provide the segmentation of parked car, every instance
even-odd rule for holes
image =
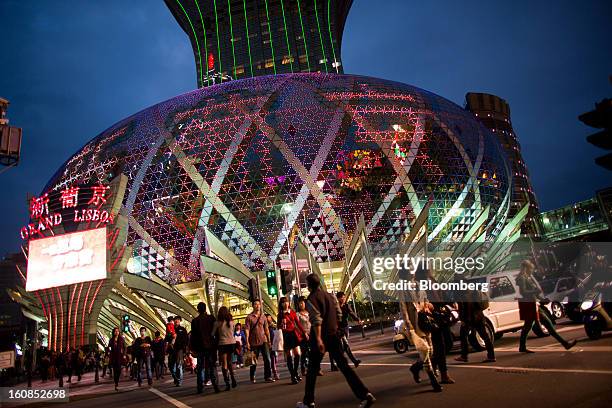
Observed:
[[[567,297],[576,287],[579,280],[572,276],[565,276],[565,277],[543,280],[540,284],[543,290],[545,297],[550,300],[550,309],[552,316],[556,319],[562,318],[565,314],[563,303],[563,299]]]
[[[489,306],[484,312],[486,320],[485,325],[486,329],[490,336],[496,340],[501,338],[505,333],[519,331],[522,327],[524,323],[520,318],[518,304],[520,297],[519,289],[516,283],[516,278],[519,273],[518,269],[485,276],[467,279],[467,281],[477,283],[488,283],[489,287],[488,293],[490,301]],[[484,342],[480,336],[474,331],[469,334],[468,338],[472,348],[479,351],[484,349]],[[542,324],[533,326],[533,332],[539,337],[544,337],[548,335],[548,332]],[[551,312],[551,304],[549,303],[545,306],[540,306],[540,313],[547,313],[550,320],[554,322],[555,320]],[[461,323],[459,322],[452,327],[453,338],[459,338],[459,334]]]

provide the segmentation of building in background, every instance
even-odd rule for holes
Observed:
[[[509,217],[513,217],[525,204],[529,203],[529,211],[522,225],[522,234],[534,237],[540,237],[539,214],[539,206],[529,178],[529,173],[521,153],[520,144],[512,126],[509,105],[504,99],[492,94],[470,92],[466,94],[466,108],[477,116],[480,121],[496,135],[507,155],[508,160],[512,167],[511,172],[513,178],[512,185],[513,191]]]
[[[352,0],[259,0],[255,1],[235,0],[226,2],[213,0],[164,0],[168,7],[190,39],[195,57],[198,87],[203,87],[230,80],[273,74],[308,72],[324,72],[343,73],[340,59],[342,34]]]
[[[33,295],[21,290],[25,282],[26,258],[21,252],[7,255],[0,259],[0,351],[14,351],[15,363],[14,369],[0,375],[0,383],[5,383],[7,375],[19,375],[23,369],[23,354],[31,347],[46,346],[47,325],[39,303]]]

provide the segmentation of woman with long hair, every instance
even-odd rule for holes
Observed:
[[[277,321],[278,327],[283,332],[283,347],[285,358],[292,383],[296,384],[301,381],[301,377],[298,372],[300,361],[300,344],[303,338],[307,336],[294,310],[291,309],[288,299],[282,296],[279,301],[279,312]]]
[[[235,379],[232,361],[232,355],[234,354],[236,347],[236,342],[234,337],[235,325],[231,314],[226,306],[221,306],[218,312],[217,321],[214,323],[213,328],[212,335],[218,339],[219,358],[221,363],[223,376],[226,386],[225,390],[230,391],[230,377],[231,379],[231,388],[234,388],[238,385]]]
[[[115,390],[118,390],[118,386],[121,372],[121,368],[123,363],[126,350],[124,338],[121,335],[118,326],[113,329],[111,340],[110,338],[108,347],[110,351],[110,361],[112,368],[113,377],[115,386]]]
[[[301,358],[300,365],[301,363],[301,375],[304,376],[306,375],[306,370],[308,366],[308,362],[310,353],[309,340],[309,336],[311,328],[311,324],[309,318],[309,313],[306,306],[306,299],[304,296],[300,296],[298,300],[298,314],[299,321],[304,330],[305,335],[300,344]]]

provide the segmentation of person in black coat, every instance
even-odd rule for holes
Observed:
[[[111,339],[110,338],[108,347],[110,351],[110,364],[112,368],[114,382],[115,384],[115,390],[119,390],[118,389],[119,380],[126,350],[125,341],[121,335],[118,327],[114,327]]]

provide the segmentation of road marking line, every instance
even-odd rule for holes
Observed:
[[[504,370],[514,370],[526,372],[540,372],[547,373],[545,372],[560,373],[585,374],[597,374],[612,375],[612,370],[592,370],[570,369],[544,368],[537,368],[515,367],[494,366],[480,365],[451,365],[452,367],[465,368],[487,369]]]
[[[356,350],[358,351],[353,351],[353,354],[369,354],[373,355],[380,354],[380,355],[387,354],[398,354],[393,350]]]
[[[536,368],[516,367],[512,366],[508,367],[504,366],[482,365],[454,364],[450,364],[451,367],[456,368],[471,368],[482,369],[505,370],[511,370],[535,372],[550,372],[582,374],[603,374],[612,375],[612,370],[580,370],[576,369]],[[407,363],[361,363],[360,366],[410,366],[413,364]]]
[[[576,326],[569,326],[565,327],[555,326],[556,330],[558,333],[563,332],[573,331],[582,329],[585,327],[582,325],[578,325]]]
[[[149,390],[158,396],[177,407],[178,408],[191,408],[191,407],[176,399],[160,391],[155,388],[151,387]]]

